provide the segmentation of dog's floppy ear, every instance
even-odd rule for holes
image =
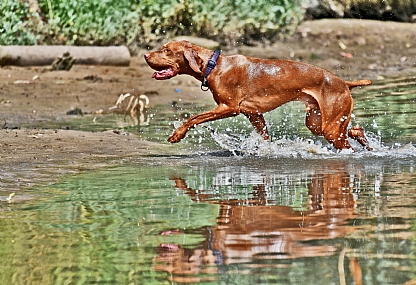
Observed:
[[[187,60],[191,69],[197,73],[202,73],[202,72],[199,67],[202,62],[202,61],[197,52],[193,49],[191,44],[189,43],[184,46],[184,56]]]

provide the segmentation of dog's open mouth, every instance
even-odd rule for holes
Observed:
[[[169,67],[170,68],[163,69],[155,72],[152,76],[152,78],[154,78],[158,80],[162,80],[171,78],[175,76],[176,75],[173,69]]]

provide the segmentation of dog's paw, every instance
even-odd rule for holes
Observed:
[[[185,133],[182,133],[177,130],[168,138],[168,140],[167,141],[171,143],[176,143],[180,141],[185,135]]]
[[[180,141],[182,139],[177,137],[173,135],[169,137],[167,141],[171,143],[176,143]]]

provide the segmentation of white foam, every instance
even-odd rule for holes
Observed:
[[[397,143],[392,146],[384,146],[379,136],[368,132],[367,135],[370,145],[374,150],[368,151],[356,142],[351,139],[349,140],[356,151],[348,150],[337,151],[333,146],[326,142],[322,143],[318,140],[305,139],[299,138],[294,139],[284,138],[273,138],[269,141],[266,141],[254,131],[249,137],[245,137],[233,134],[220,133],[216,132],[212,133],[212,137],[222,148],[232,152],[247,155],[263,157],[288,158],[337,158],[341,157],[362,158],[378,157],[407,158],[416,158],[416,149],[411,142],[403,145]]]

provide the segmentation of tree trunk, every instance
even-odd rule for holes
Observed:
[[[63,56],[64,53],[68,52],[75,60],[75,64],[98,65],[127,66],[130,64],[130,54],[128,48],[124,46],[97,47],[93,46],[0,46],[0,65],[35,66],[51,65],[56,58]]]

